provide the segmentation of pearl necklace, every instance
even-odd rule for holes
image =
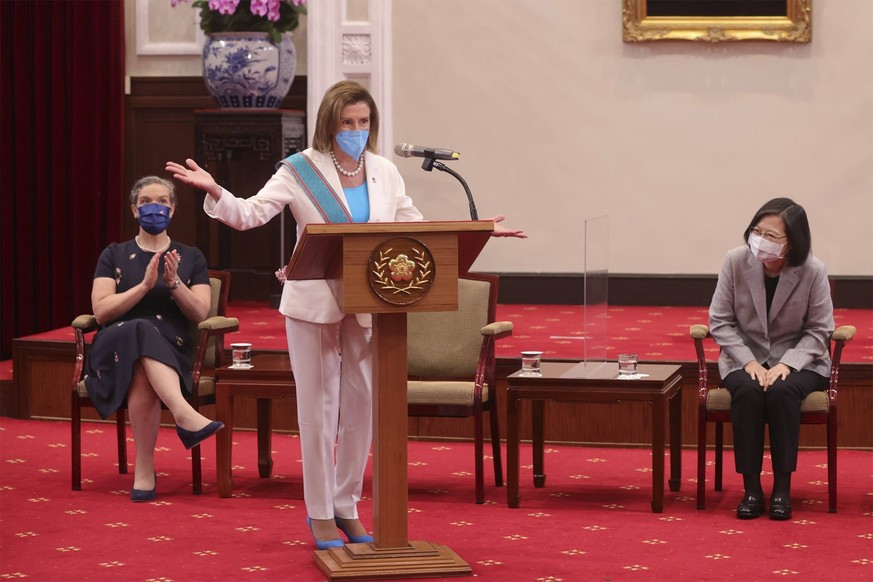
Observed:
[[[343,168],[339,163],[334,154],[332,150],[329,152],[335,166],[340,173],[348,177],[352,177],[357,175],[363,169],[364,163],[364,155],[362,154],[359,161],[357,168],[353,171],[348,171]]]
[[[156,249],[151,249],[146,247],[141,241],[139,234],[135,238],[136,243],[140,248],[142,250],[148,252],[154,252],[152,253],[162,252],[168,248],[171,243],[171,239],[168,238],[166,244],[162,248]]]

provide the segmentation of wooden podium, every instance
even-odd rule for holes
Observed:
[[[457,309],[457,278],[468,271],[495,228],[493,221],[466,221],[462,222],[421,222],[307,225],[286,269],[287,279],[327,279],[343,312],[351,314],[373,313],[374,368],[373,373],[373,452],[374,542],[315,551],[314,558],[320,569],[331,579],[372,579],[438,577],[472,574],[472,568],[447,546],[425,541],[408,541],[407,415],[407,313],[415,311],[452,311]]]

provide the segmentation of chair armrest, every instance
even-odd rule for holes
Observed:
[[[85,314],[77,316],[72,322],[71,326],[76,329],[81,330],[84,334],[95,330],[98,328],[98,323],[95,316],[91,314]]]
[[[709,335],[709,329],[707,325],[699,324],[695,324],[690,327],[690,334],[691,338],[697,340],[701,340],[706,339]]]
[[[513,327],[513,323],[508,321],[503,321],[499,322],[493,322],[480,329],[480,333],[484,336],[493,336],[497,339],[510,336],[512,333]]]
[[[698,368],[698,404],[701,411],[705,410],[706,402],[706,397],[708,390],[708,371],[704,346],[704,341],[710,337],[708,326],[703,324],[695,324],[690,327],[689,332],[694,343]]]
[[[198,324],[198,329],[202,331],[210,331],[209,335],[216,335],[239,330],[239,320],[236,318],[221,316],[213,316],[203,321]]]
[[[833,333],[831,338],[835,341],[840,341],[847,342],[851,340],[854,336],[857,330],[854,326],[839,326]]]

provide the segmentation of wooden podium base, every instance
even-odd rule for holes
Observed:
[[[332,580],[411,578],[459,576],[472,574],[472,568],[452,550],[445,546],[424,541],[411,541],[409,547],[393,548],[378,548],[372,543],[347,544],[341,547],[314,551],[314,560],[321,570]]]

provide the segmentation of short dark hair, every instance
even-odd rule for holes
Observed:
[[[791,247],[785,258],[790,266],[799,266],[806,261],[811,251],[811,235],[807,215],[804,208],[789,198],[774,198],[766,203],[757,211],[744,232],[744,240],[748,243],[750,229],[758,224],[763,217],[772,215],[781,217],[785,225],[785,233],[788,237],[787,241]]]
[[[365,103],[370,108],[369,138],[366,147],[368,151],[375,152],[379,128],[379,114],[374,100],[370,93],[357,82],[346,80],[337,83],[328,89],[323,98],[318,110],[312,145],[316,151],[327,152],[331,150],[341,115],[342,110],[345,106],[361,102]]]

